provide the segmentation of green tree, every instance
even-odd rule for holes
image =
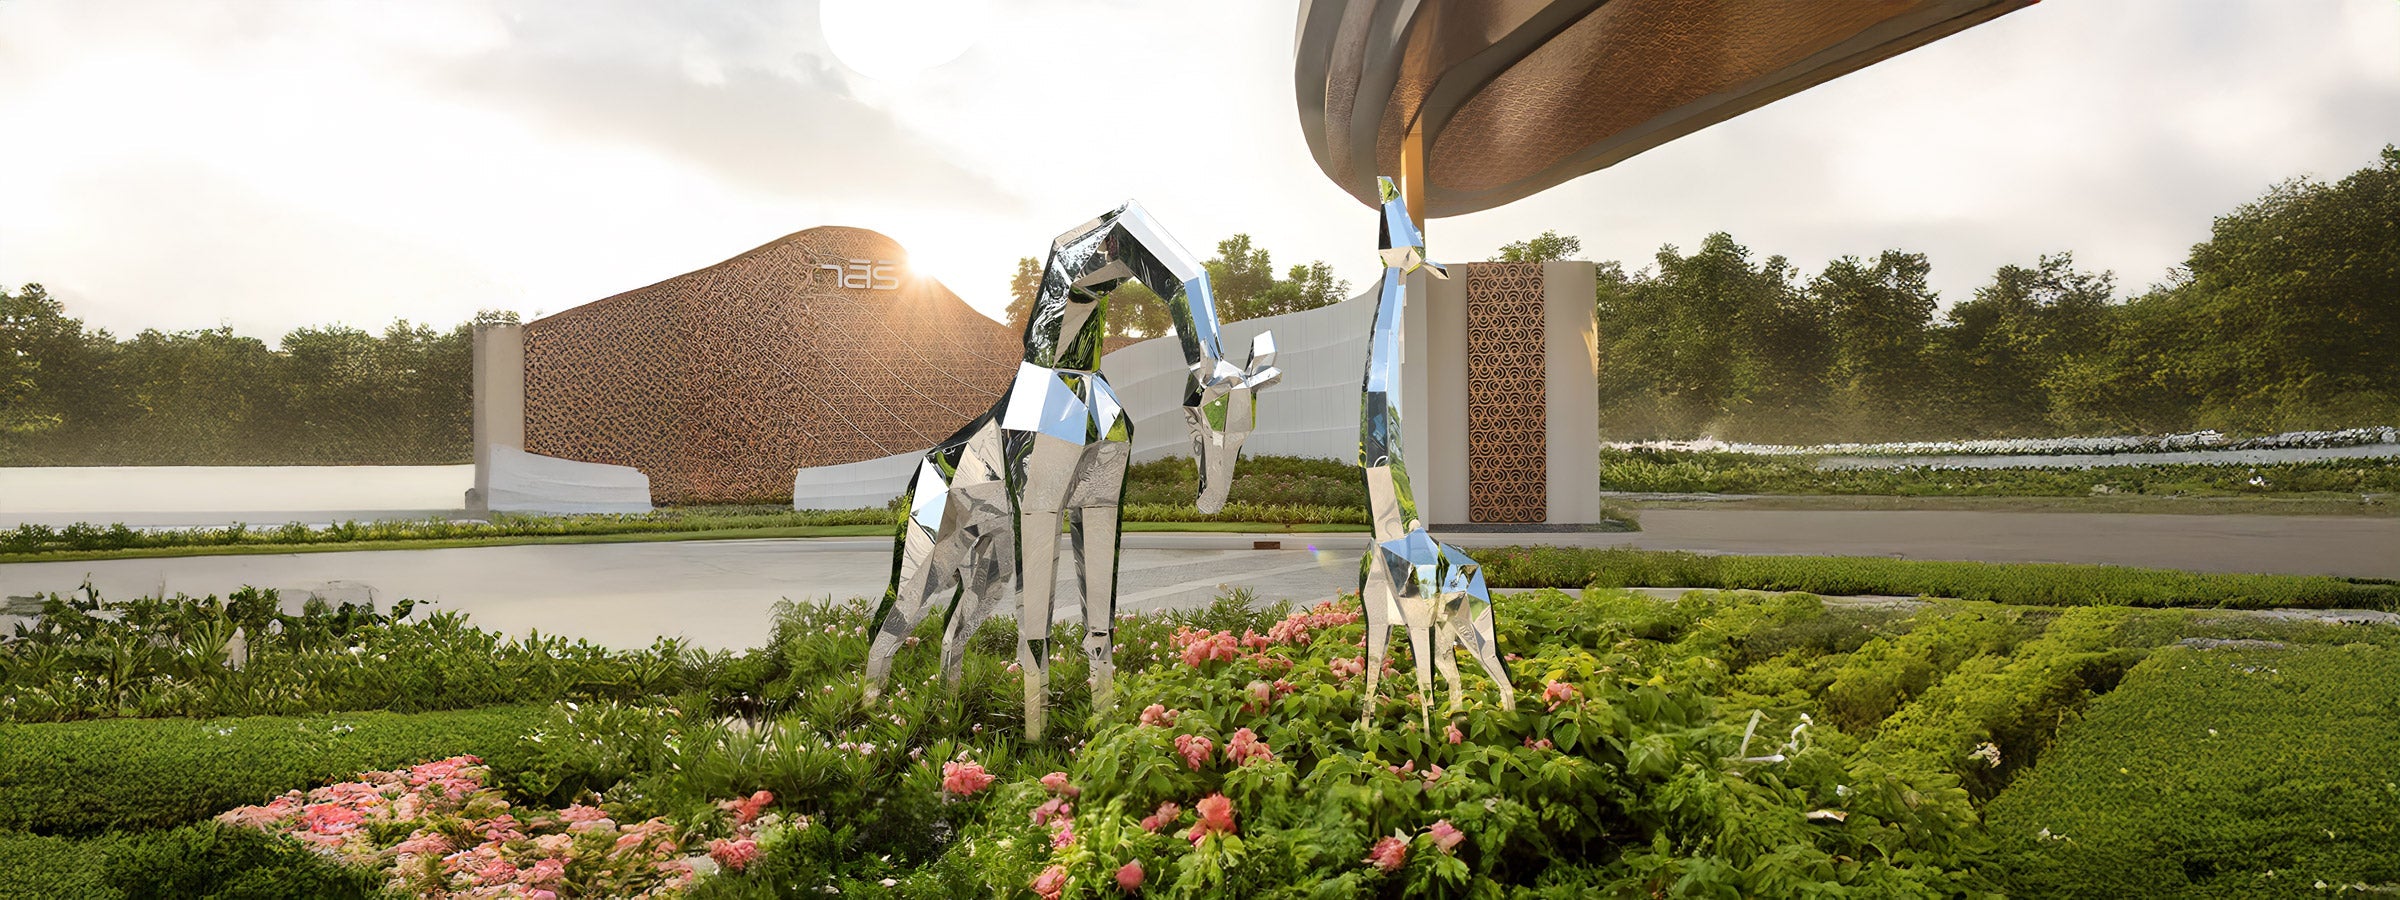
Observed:
[[[1268,296],[1277,283],[1270,255],[1266,249],[1253,246],[1253,239],[1245,232],[1219,242],[1216,255],[1204,263],[1220,317],[1224,322],[1260,317],[1270,302]]]
[[[1031,314],[1033,303],[1040,289],[1043,270],[1041,262],[1031,256],[1018,259],[1009,287],[1011,300],[1006,310],[1006,323],[1011,330],[1021,334],[1027,326]]]
[[[2105,348],[2114,319],[2110,302],[2115,287],[2111,273],[2085,273],[2074,268],[2072,253],[2042,255],[2034,268],[2005,264],[1995,272],[1992,283],[1977,290],[1974,298],[1953,307],[1934,341],[1949,418],[1957,427],[1975,436],[2031,436],[2051,432],[2051,404],[2045,382],[2053,371]]]
[[[1806,288],[1828,314],[1833,345],[1829,376],[1833,400],[1851,422],[1889,428],[1913,421],[1933,398],[1926,359],[1927,339],[1938,299],[1927,283],[1931,267],[1924,255],[1886,249],[1870,263],[1849,255],[1832,261]]]
[[[1540,262],[1572,259],[1578,257],[1582,251],[1581,241],[1578,237],[1558,235],[1554,230],[1545,230],[1542,234],[1527,240],[1518,241],[1503,245],[1491,261],[1508,262]]]

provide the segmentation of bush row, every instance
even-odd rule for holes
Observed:
[[[724,656],[691,651],[666,638],[646,650],[623,652],[537,633],[514,638],[471,627],[462,614],[445,611],[407,622],[407,600],[389,616],[364,605],[311,602],[298,614],[282,612],[274,591],[243,588],[221,602],[212,596],[105,601],[88,587],[71,597],[49,599],[36,623],[0,645],[0,721],[59,721],[114,716],[295,714],[370,709],[410,712],[568,699],[632,699],[663,695],[703,685]]]
[[[2319,576],[2209,574],[2101,565],[1957,562],[1841,557],[1699,555],[1686,552],[1513,546],[1476,551],[1489,583],[1495,588],[1644,586],[1809,592],[1824,595],[1936,596],[2019,605],[2064,606],[2114,605],[2148,607],[2400,609],[2400,583]]]
[[[509,706],[460,711],[410,714],[371,712],[301,718],[259,717],[223,719],[115,720],[67,723],[0,725],[0,829],[84,837],[112,830],[164,829],[192,822],[238,805],[256,803],[287,790],[307,788],[365,771],[461,754],[492,756],[495,767],[517,769],[517,739],[547,715],[544,706]]]
[[[165,831],[114,833],[79,839],[0,831],[0,900],[171,898],[198,900],[256,900],[260,898],[304,898],[332,900],[381,897],[381,879],[372,873],[343,868],[288,841],[258,831],[222,827],[211,821]]]
[[[660,510],[644,514],[544,515],[497,513],[488,521],[451,519],[347,521],[318,529],[298,522],[264,528],[238,523],[219,528],[136,530],[120,523],[104,526],[81,522],[58,528],[32,523],[21,524],[12,531],[0,531],[0,553],[36,554],[45,552],[268,545],[298,545],[520,537],[716,531],[808,526],[887,524],[893,521],[893,511],[877,508],[849,510],[794,510],[771,507],[702,507]]]
[[[2127,675],[2122,685],[2065,727],[2041,762],[1986,808],[1986,819],[2013,876],[2012,894],[2025,897],[2279,897],[2355,893],[2388,895],[2400,881],[2400,784],[2394,773],[2393,749],[2400,741],[2400,649],[2355,643],[2343,645],[2163,648]]]
[[[1607,450],[1600,457],[1600,481],[1605,490],[1634,492],[1910,496],[2028,496],[2075,497],[2100,492],[2153,495],[2258,495],[2303,493],[2382,494],[2400,492],[2400,458],[2342,459],[2295,463],[2122,465],[2088,468],[1952,468],[1932,466],[1823,470],[1813,457],[1643,449]]]

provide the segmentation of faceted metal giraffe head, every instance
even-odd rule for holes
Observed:
[[[1225,503],[1242,446],[1255,426],[1256,392],[1279,381],[1282,372],[1273,365],[1276,349],[1271,332],[1262,332],[1253,339],[1247,364],[1239,367],[1224,359],[1205,359],[1193,368],[1184,406],[1198,468],[1197,508],[1204,513],[1218,513]]]

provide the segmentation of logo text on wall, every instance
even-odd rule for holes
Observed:
[[[831,271],[838,284],[843,288],[891,291],[898,289],[901,264],[895,261],[879,260],[849,259],[842,263],[819,263],[817,268]]]

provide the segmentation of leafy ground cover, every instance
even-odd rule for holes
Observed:
[[[1790,494],[1956,497],[2087,497],[2096,493],[2157,496],[2294,497],[2328,496],[2355,501],[2361,495],[2400,494],[2400,458],[2368,458],[2257,465],[2125,465],[2082,469],[2038,467],[1979,469],[1920,466],[1868,469],[1819,470],[1814,457],[1652,449],[1603,449],[1599,474],[1604,490],[1675,493]]]
[[[0,533],[0,563],[12,562],[317,550],[421,549],[530,543],[682,540],[887,535],[894,524],[895,509],[798,510],[777,506],[701,506],[660,509],[646,514],[545,515],[498,513],[486,520],[444,519],[345,522],[319,528],[299,522],[261,528],[239,523],[219,528],[143,530],[119,524],[78,523],[61,527],[27,523]],[[1131,468],[1122,515],[1130,530],[1274,531],[1297,530],[1365,530],[1364,492],[1355,467],[1333,461],[1292,457],[1258,456],[1244,459],[1224,509],[1204,515],[1195,508],[1196,472],[1188,459],[1168,458]],[[1619,511],[1614,515],[1630,524],[1631,515]]]
[[[1668,587],[1805,592],[1823,595],[1931,596],[2024,605],[2091,606],[2353,609],[2400,610],[2400,582],[2320,576],[2214,574],[2100,565],[1905,560],[1857,557],[1703,555],[1676,551],[1510,546],[1476,551],[1489,583],[1497,588]]]
[[[2400,881],[2400,722],[2400,652],[2386,645],[2164,647],[2132,670],[2120,687],[2063,730],[2052,756],[1987,808],[1991,830],[2011,859],[2018,892],[2027,896],[2092,898],[2134,896],[2234,898],[2392,891]]]
[[[568,896],[665,888],[694,896],[1425,896],[2108,896],[2112,854],[2140,854],[2248,873],[2264,858],[2293,883],[2390,887],[2394,877],[2357,860],[2390,847],[2388,773],[2395,769],[2388,715],[2400,630],[2269,618],[2230,610],[2010,605],[1960,601],[1830,603],[1809,595],[1695,591],[1674,602],[1600,589],[1504,594],[1499,637],[1519,698],[1509,709],[1471,665],[1462,710],[1419,718],[1413,661],[1396,652],[1369,731],[1354,728],[1364,704],[1356,608],[1263,609],[1237,596],[1206,610],[1117,622],[1118,703],[1093,710],[1079,653],[1054,658],[1053,735],[1022,741],[1013,627],[996,621],[972,637],[961,686],[940,685],[931,645],[904,654],[882,701],[866,702],[855,673],[868,639],[863,604],[783,606],[769,641],[741,655],[676,655],[675,675],[552,702],[413,714],[339,713],[241,719],[136,719],[0,726],[0,772],[25,772],[0,793],[0,809],[40,810],[44,819],[0,824],[0,895],[344,896],[374,890]],[[409,768],[465,752],[474,785],[402,808]],[[2177,749],[2207,718],[2230,742]],[[2212,817],[2183,812],[2245,792],[2259,795]],[[288,872],[293,894],[259,886],[255,872]],[[657,666],[656,656],[609,657],[595,667]],[[370,673],[408,669],[336,649]],[[343,641],[371,641],[389,622],[359,624]],[[2252,682],[2227,662],[2286,673]],[[2176,648],[2188,637],[2253,649]]]

